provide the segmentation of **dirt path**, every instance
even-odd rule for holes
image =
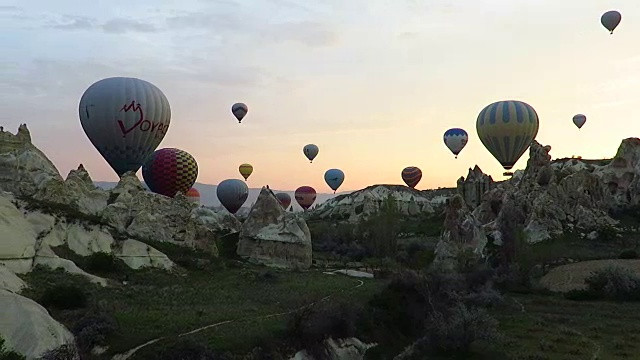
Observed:
[[[336,294],[344,292],[345,289],[327,296],[319,300],[295,309],[284,312],[258,316],[228,320],[204,326],[178,335],[180,337],[188,336],[202,331],[220,326],[231,323],[253,320],[263,319],[287,315],[304,310],[305,309],[314,306],[318,303],[326,301]],[[161,337],[149,341],[125,352],[121,354],[114,355],[110,360],[126,360],[128,359],[141,349],[167,338],[169,337]],[[359,284],[347,290],[354,290],[364,285],[363,280],[356,280]]]

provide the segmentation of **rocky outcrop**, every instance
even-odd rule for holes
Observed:
[[[482,258],[487,239],[481,224],[474,216],[471,211],[465,203],[461,195],[454,195],[447,203],[445,211],[446,215],[442,237],[436,246],[434,264],[439,267],[446,270],[457,270],[459,262],[463,257],[476,258]]]
[[[334,338],[325,339],[324,345],[326,350],[326,356],[322,359],[331,360],[360,360],[364,359],[365,352],[369,349],[375,346],[375,344],[366,344],[356,338],[352,338],[337,340],[332,339]],[[290,360],[318,360],[311,355],[306,351],[303,350],[295,354]]]
[[[241,228],[237,250],[238,255],[252,262],[274,267],[305,269],[310,268],[312,261],[312,249],[311,236],[305,220],[299,215],[284,210],[271,190],[263,187],[257,200]]]
[[[470,167],[467,177],[460,177],[457,182],[457,193],[461,195],[466,204],[472,208],[472,209],[478,206],[481,202],[484,194],[489,191],[494,187],[494,182],[491,176],[484,174],[480,168],[476,165],[472,170]]]
[[[515,202],[517,207],[523,210],[525,215],[523,226],[528,241],[533,243],[550,239],[568,231],[578,230],[588,232],[615,225],[616,221],[608,215],[608,200],[600,177],[596,172],[594,166],[568,170],[566,166],[560,167],[552,165],[550,153],[551,147],[541,145],[534,140],[531,145],[526,169],[519,176],[500,184],[484,195],[480,204],[473,212],[475,218],[485,225],[485,230],[493,234],[493,238],[500,238],[500,215],[507,201]]]
[[[405,186],[397,185],[373,185],[361,190],[348,194],[340,195],[319,205],[311,211],[310,217],[319,219],[346,220],[352,222],[356,222],[369,216],[378,213],[384,201],[391,195],[395,200],[399,213],[406,216],[413,216],[425,213],[432,214],[435,212],[435,208],[442,206],[451,193],[439,190],[429,191],[419,191]]]
[[[636,206],[640,204],[640,139],[636,138],[629,138],[623,140],[614,158],[606,165],[595,169],[594,173],[601,179],[608,202],[609,207],[616,211],[622,209],[632,206]]]

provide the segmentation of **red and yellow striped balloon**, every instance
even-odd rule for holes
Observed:
[[[401,175],[403,180],[409,187],[414,188],[420,181],[422,177],[422,172],[419,168],[414,166],[410,166],[402,170]]]

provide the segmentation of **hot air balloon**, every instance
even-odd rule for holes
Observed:
[[[582,114],[577,114],[572,119],[574,124],[580,129],[586,122],[586,116]]]
[[[505,170],[510,170],[530,145],[537,135],[539,127],[539,120],[536,111],[529,105],[521,101],[511,100],[506,101],[499,101],[486,106],[480,113],[477,119],[476,127],[478,136],[483,144],[492,155],[498,160]]]
[[[296,190],[294,195],[296,200],[301,207],[305,210],[312,206],[316,199],[317,195],[315,189],[309,186],[302,186],[297,189]]]
[[[418,167],[410,166],[411,167],[407,167],[402,170],[401,175],[403,180],[409,187],[414,188],[420,181],[422,177],[422,173],[421,171]]]
[[[161,143],[169,127],[171,115],[169,102],[161,90],[149,82],[135,78],[119,77],[113,77],[100,80],[88,87],[81,97],[79,104],[79,116],[82,128],[89,139],[103,157],[119,176],[129,171],[137,172],[147,159]]]
[[[155,151],[143,166],[142,171],[143,179],[151,191],[172,198],[179,192],[186,194],[196,181],[198,174],[198,166],[196,160],[188,153],[182,150],[174,148],[164,148]]]
[[[200,203],[200,194],[198,190],[194,188],[190,188],[185,195],[186,195],[187,199],[192,202],[199,205]]]
[[[444,133],[444,142],[445,144],[455,156],[457,158],[462,149],[465,147],[468,141],[468,135],[466,131],[460,128],[451,128]]]
[[[334,192],[339,188],[344,181],[345,177],[345,174],[339,169],[330,169],[325,172],[324,177],[325,181]]]
[[[282,192],[280,193],[276,193],[275,196],[282,205],[285,210],[288,208],[291,203],[291,198],[289,194]]]
[[[308,159],[309,159],[311,163],[318,154],[319,150],[318,146],[317,146],[313,144],[304,145],[303,152]]]
[[[618,11],[612,10],[604,13],[601,17],[601,23],[606,29],[610,31],[610,34],[613,34],[613,32],[617,27],[621,21],[621,15]]]
[[[247,163],[243,164],[242,163],[239,167],[239,171],[240,173],[246,181],[253,171],[253,166]]]
[[[233,114],[237,119],[240,124],[242,120],[245,117],[248,112],[248,108],[246,104],[242,103],[234,103],[231,110]]]
[[[231,213],[234,214],[239,210],[246,201],[248,197],[248,188],[245,182],[237,179],[227,179],[218,184],[216,191],[217,196],[222,205]]]

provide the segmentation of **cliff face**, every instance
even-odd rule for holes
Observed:
[[[473,208],[477,207],[481,202],[484,194],[494,188],[495,184],[491,176],[484,174],[480,168],[476,165],[473,169],[469,169],[467,177],[460,177],[457,182],[457,192],[463,199],[467,205]]]

